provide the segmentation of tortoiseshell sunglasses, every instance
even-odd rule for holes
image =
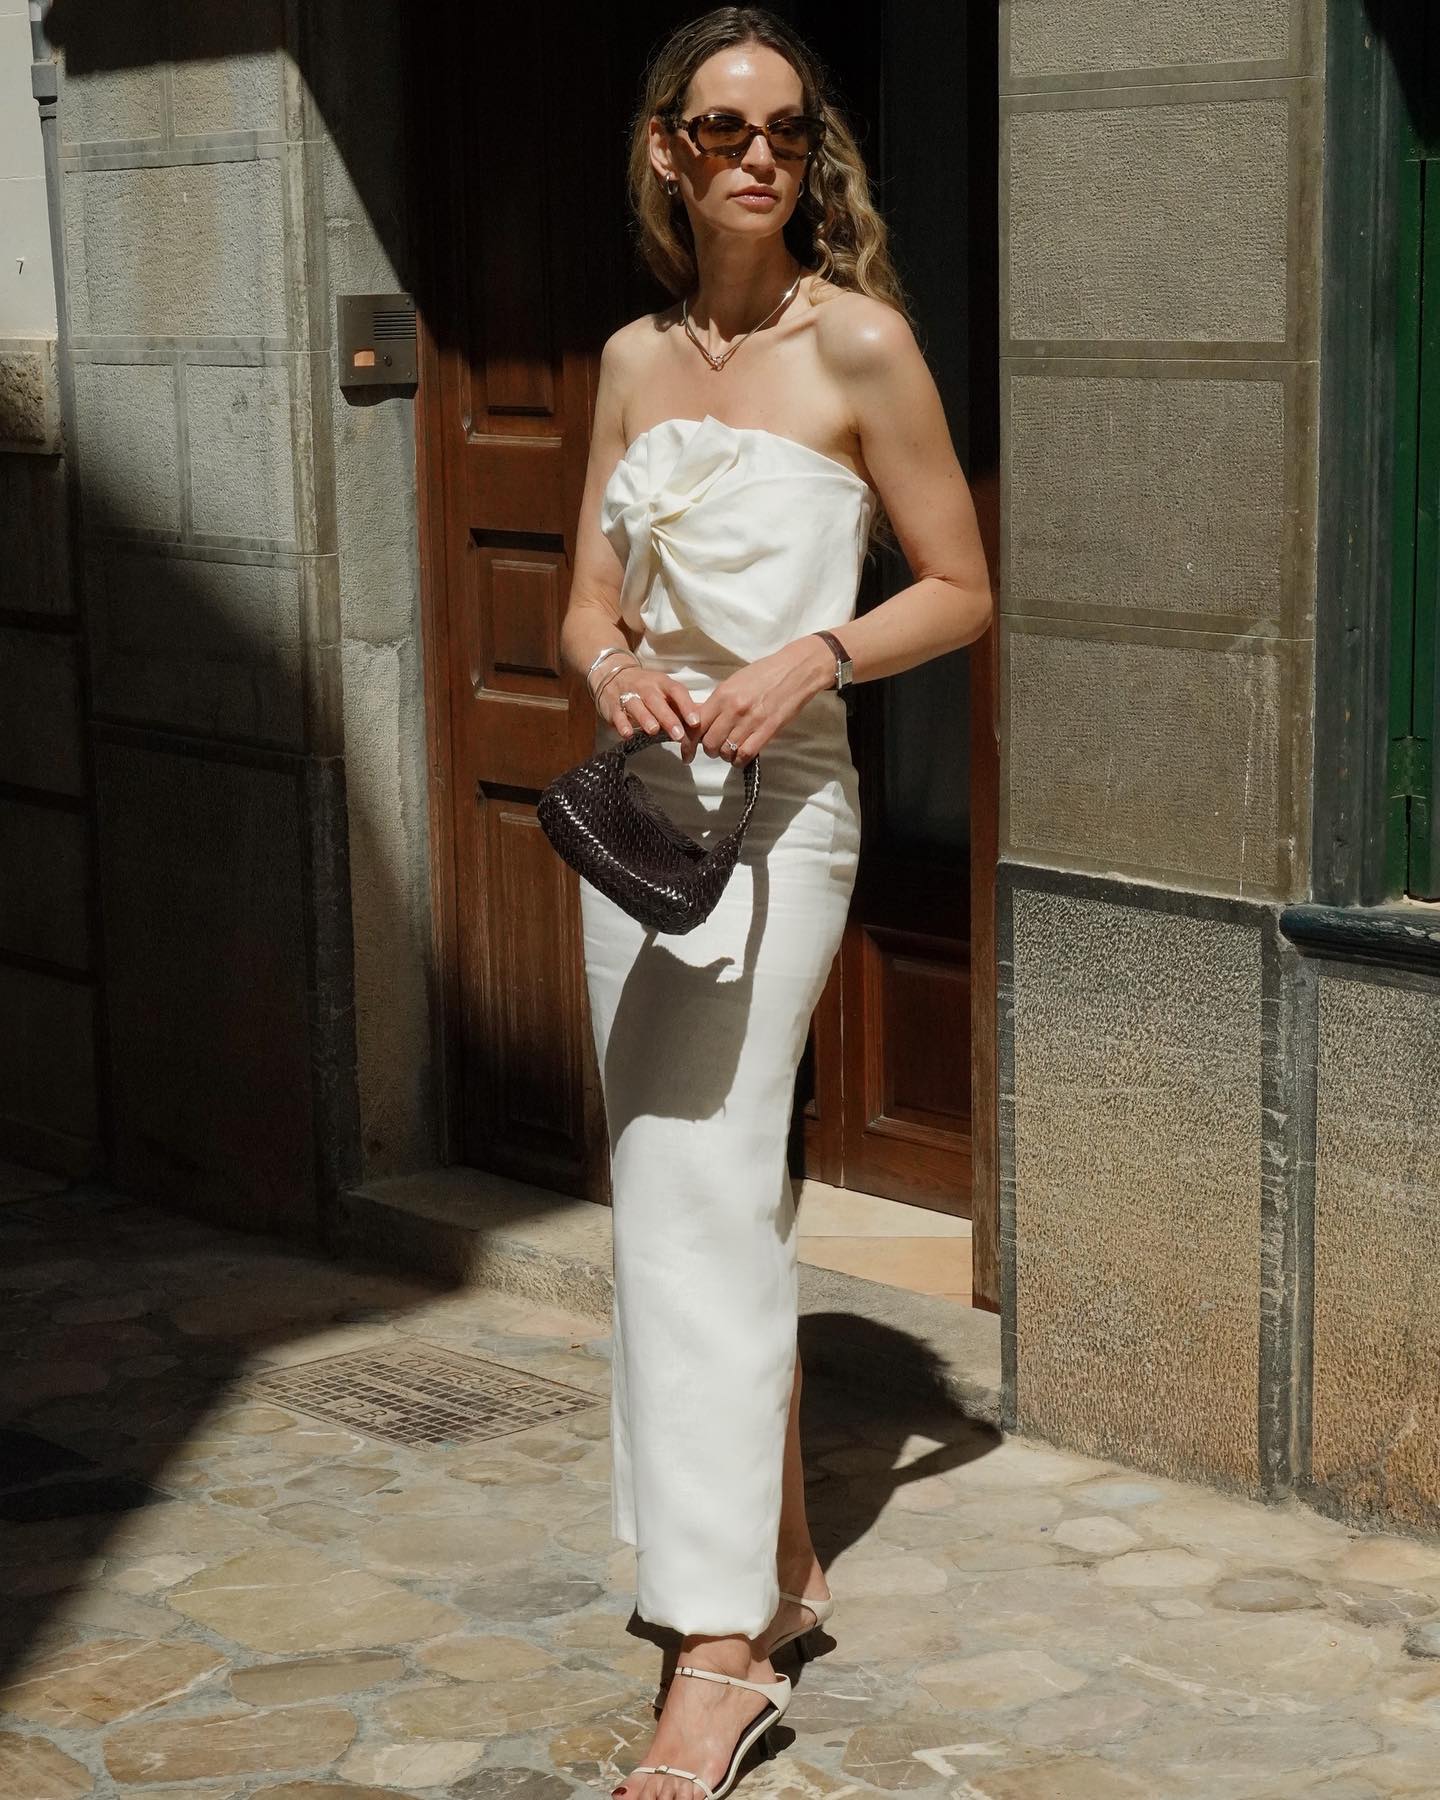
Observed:
[[[736,159],[743,157],[757,134],[765,136],[776,160],[800,160],[818,149],[824,137],[824,120],[810,115],[793,115],[767,125],[750,123],[733,113],[711,112],[680,120],[675,114],[661,115],[667,129],[684,131],[699,154]]]

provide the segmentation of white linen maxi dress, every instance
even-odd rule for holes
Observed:
[[[761,792],[738,862],[714,913],[690,934],[648,931],[585,881],[580,882],[587,985],[612,1153],[614,1274],[612,1428],[612,1531],[637,1549],[637,1612],[681,1632],[759,1634],[779,1605],[775,1567],[786,1425],[795,1358],[798,1290],[795,1211],[786,1165],[794,1080],[812,1014],[841,938],[856,873],[860,824],[857,774],[849,751],[844,701],[831,690],[817,696],[760,752]],[[835,627],[852,618],[875,496],[859,475],[817,450],[763,429],[735,427],[711,417],[663,420],[630,444],[601,497],[601,525],[625,564],[621,605],[642,662],[669,670],[700,699],[729,672],[818,627]],[[739,811],[743,774],[700,748],[688,767],[670,741],[640,751],[630,764],[677,823],[704,843],[727,830]],[[597,720],[596,748],[618,741],[610,725]]]

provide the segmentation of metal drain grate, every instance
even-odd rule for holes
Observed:
[[[592,1394],[484,1360],[426,1346],[399,1346],[350,1353],[296,1366],[253,1382],[255,1392],[304,1412],[378,1438],[407,1445],[472,1442],[499,1437],[603,1404]]]

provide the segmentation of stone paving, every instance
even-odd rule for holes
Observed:
[[[548,1800],[607,1791],[640,1756],[669,1637],[633,1619],[633,1554],[609,1536],[608,1336],[601,1325],[501,1298],[342,1268],[273,1243],[209,1230],[105,1194],[12,1172],[0,1180],[0,1394],[0,1579],[4,1585],[0,1795],[5,1800],[135,1800]],[[1269,1509],[908,1409],[903,1395],[842,1394],[810,1380],[805,1421],[815,1531],[838,1603],[825,1653],[804,1666],[774,1750],[736,1789],[748,1798],[915,1792],[972,1800],[1276,1800],[1440,1796],[1440,1545],[1357,1534],[1298,1508]],[[407,1447],[305,1415],[259,1389],[266,1375],[326,1357],[420,1344],[543,1376],[593,1398],[563,1418],[481,1441]]]

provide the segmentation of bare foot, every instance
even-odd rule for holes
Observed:
[[[751,1690],[676,1674],[669,1686],[657,1729],[636,1764],[667,1764],[694,1772],[712,1788],[722,1779],[738,1738],[768,1705],[764,1697]],[[702,1639],[682,1647],[678,1662],[754,1681],[773,1682],[778,1678],[768,1658],[752,1656],[748,1639]],[[681,1776],[647,1772],[626,1778],[611,1792],[619,1800],[703,1800],[703,1791]]]

